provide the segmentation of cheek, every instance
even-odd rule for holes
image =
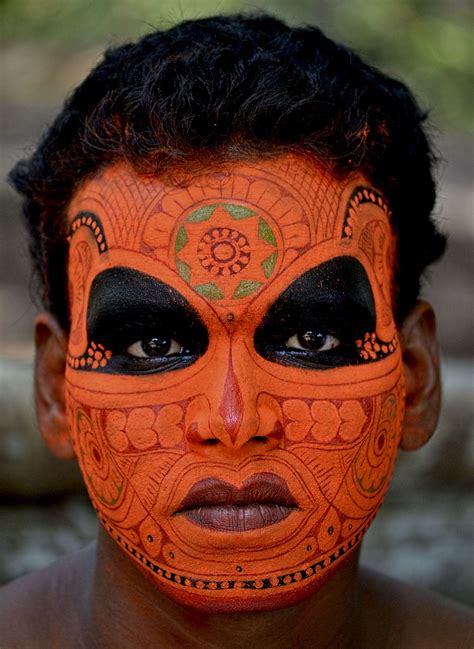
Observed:
[[[138,547],[154,559],[159,556],[163,543],[161,528],[149,514],[155,503],[162,480],[168,471],[185,452],[184,423],[187,401],[158,406],[107,408],[92,407],[78,399],[73,388],[67,395],[69,416],[73,442],[77,458],[93,505],[102,523],[123,548]]]
[[[357,399],[333,400],[293,399],[279,400],[287,443],[287,449],[299,459],[311,473],[322,493],[326,506],[324,516],[319,520],[316,534],[319,548],[326,550],[334,548],[370,518],[379,508],[388,487],[396,456],[401,428],[403,396],[400,383],[395,388],[375,396]]]

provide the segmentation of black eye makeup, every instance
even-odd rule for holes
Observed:
[[[116,267],[100,273],[94,280],[90,292],[87,316],[87,335],[90,342],[88,351],[83,359],[75,359],[73,366],[79,369],[92,369],[106,373],[135,374],[155,373],[183,368],[193,363],[204,354],[208,346],[208,332],[196,311],[183,296],[170,286],[150,276],[126,267]]]
[[[289,366],[311,369],[328,369],[340,366],[359,364],[366,361],[361,354],[360,343],[368,333],[374,332],[376,322],[374,297],[366,271],[357,259],[347,256],[340,256],[307,271],[293,282],[273,303],[255,332],[254,342],[257,352],[267,360]]]

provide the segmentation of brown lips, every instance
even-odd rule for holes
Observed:
[[[299,508],[290,492],[287,483],[279,476],[269,473],[253,474],[243,482],[243,486],[239,489],[231,484],[215,478],[209,478],[201,480],[194,485],[183,500],[174,515],[184,515],[193,523],[218,531],[239,532],[247,531],[272,525],[282,520]]]

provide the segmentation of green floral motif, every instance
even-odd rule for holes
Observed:
[[[212,216],[217,208],[220,207],[224,208],[231,217],[236,220],[242,220],[256,215],[256,212],[244,206],[226,203],[217,203],[210,205],[206,205],[195,210],[190,214],[186,220],[191,223],[195,223],[208,221]]]
[[[175,253],[179,253],[184,247],[187,243],[188,241],[188,237],[185,229],[184,226],[181,226],[178,231],[175,243]]]
[[[274,231],[266,220],[259,216],[257,212],[243,205],[223,202],[218,202],[200,207],[190,213],[185,223],[179,227],[174,246],[176,256],[189,243],[188,228],[195,224],[199,227],[200,223],[204,224],[212,219],[217,209],[222,207],[232,219],[237,221],[256,217],[255,224],[258,238],[276,248],[277,242]],[[229,290],[224,286],[220,288],[219,283],[210,282],[196,285],[193,289],[208,300],[217,301],[223,300]],[[253,279],[243,279],[233,291],[232,299],[242,299],[251,295],[261,288],[264,283]],[[258,261],[265,277],[270,278],[274,272],[278,258],[278,252],[275,250],[262,261]],[[176,268],[181,278],[191,285],[193,274],[191,266],[184,261],[175,257]],[[246,259],[248,260],[250,253],[246,253]],[[258,278],[261,271],[257,273]],[[209,226],[204,225],[204,229]]]
[[[205,284],[201,284],[194,287],[194,290],[201,295],[211,300],[220,300],[224,298],[224,295],[217,285],[213,283],[207,283]]]
[[[187,221],[192,223],[195,222],[201,222],[209,220],[218,206],[218,204],[214,204],[212,205],[207,205],[197,209],[191,213],[191,214],[187,219]]]
[[[275,251],[261,263],[262,268],[267,279],[271,276],[275,267],[278,256],[278,253]]]
[[[191,274],[191,268],[184,262],[180,260],[176,260],[176,265],[179,275],[188,283],[190,282]]]
[[[261,216],[259,220],[258,230],[258,234],[259,238],[266,241],[270,244],[276,247],[277,243],[276,242],[275,236],[272,229]]]
[[[252,280],[241,280],[241,281],[233,293],[232,298],[239,299],[247,297],[253,293],[262,286],[261,282],[256,281]]]
[[[236,220],[242,220],[256,215],[256,212],[246,207],[239,205],[225,203],[221,206]]]

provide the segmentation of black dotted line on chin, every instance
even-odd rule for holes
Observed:
[[[355,548],[372,523],[378,511],[379,507],[359,531],[347,542],[342,544],[326,558],[314,563],[303,569],[269,578],[219,581],[213,580],[197,579],[193,577],[183,576],[161,567],[148,558],[138,549],[126,540],[111,526],[107,520],[100,516],[100,521],[114,539],[132,556],[155,574],[177,585],[198,590],[214,591],[219,590],[267,590],[273,588],[283,587],[306,580],[318,573],[326,570],[333,564],[342,558],[351,550]]]

